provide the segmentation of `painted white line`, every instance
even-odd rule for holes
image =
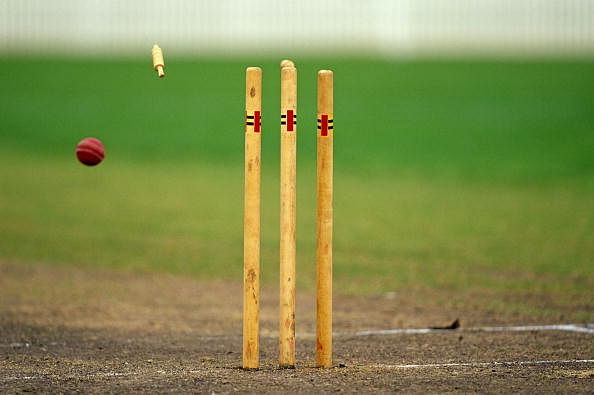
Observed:
[[[419,334],[442,333],[450,333],[454,331],[458,331],[461,329],[453,330],[443,330],[424,328],[405,328],[401,329],[400,328],[396,329],[376,330],[370,330],[360,331],[355,333],[356,336],[365,336],[382,335],[405,334]]]
[[[28,348],[31,346],[30,343],[18,343],[14,342],[16,343],[4,344],[0,344],[0,347],[9,348],[24,348],[22,347]]]
[[[421,334],[444,333],[469,332],[513,332],[536,331],[563,331],[583,333],[594,334],[594,324],[578,325],[580,324],[561,324],[557,325],[539,325],[517,326],[511,326],[475,327],[451,329],[438,329],[422,328],[374,330],[357,331],[354,336],[396,335],[399,334]]]
[[[362,367],[380,369],[428,369],[458,367],[464,368],[468,367],[472,368],[483,367],[516,367],[546,365],[567,365],[594,364],[594,359],[577,359],[573,360],[540,360],[479,362],[440,363],[424,364],[383,364],[361,365],[353,365],[352,367]],[[31,376],[16,376],[1,378],[0,382],[21,381],[44,379],[88,379],[100,377],[111,377],[140,376],[140,372],[102,372],[102,373],[75,375],[60,375],[54,374]],[[156,372],[168,376],[175,376],[178,374],[190,373],[189,374],[201,373],[204,371],[198,370],[177,371],[173,373],[160,370]]]
[[[525,366],[548,365],[558,365],[581,364],[594,364],[594,359],[579,359],[575,360],[545,360],[523,361],[505,361],[483,362],[472,362],[450,363],[420,364],[399,364],[395,365],[383,364],[378,364],[372,365],[369,367],[391,369],[405,369],[428,368],[468,367],[486,367],[509,366]]]
[[[128,373],[112,372],[108,372],[106,373],[99,373],[95,376],[102,377],[116,377],[133,375],[133,373]]]
[[[510,331],[545,331],[549,330],[566,331],[573,332],[590,333],[594,334],[594,329],[587,326],[582,326],[574,324],[565,324],[561,325],[544,325],[522,326],[509,326],[476,328],[477,331],[493,332]]]
[[[40,378],[42,376],[18,376],[20,377],[14,376],[8,376],[10,377],[5,377],[0,380],[2,382],[14,381],[27,380],[31,380]]]
[[[425,334],[447,334],[465,332],[514,332],[537,331],[561,331],[581,333],[594,334],[594,323],[586,324],[566,324],[544,325],[508,326],[461,327],[454,329],[409,328],[401,328],[377,330],[367,330],[355,332],[333,332],[334,336],[338,337],[361,336],[404,335]],[[208,336],[196,336],[197,339],[217,341],[223,339],[234,339],[241,338],[241,335],[221,335],[217,336],[210,335]],[[18,349],[31,347],[31,343],[11,343],[9,344],[0,344],[0,348],[9,348]],[[264,339],[274,339],[278,338],[278,333],[273,332],[261,334],[260,337]],[[301,339],[308,339],[315,338],[315,333],[297,333],[297,337]]]
[[[135,376],[139,373],[131,372],[99,372],[97,373],[93,373],[77,375],[69,375],[45,374],[29,376],[13,376],[2,378],[0,380],[1,382],[16,381],[24,380],[49,379],[89,379],[93,378],[114,377]]]

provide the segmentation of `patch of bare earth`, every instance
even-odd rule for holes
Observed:
[[[117,271],[93,271],[67,267],[1,263],[0,268],[0,393],[13,393],[25,391],[75,392],[291,392],[496,392],[545,392],[592,393],[594,389],[594,364],[577,360],[594,359],[594,335],[586,333],[543,331],[487,333],[463,331],[464,327],[499,324],[535,324],[534,317],[517,312],[504,314],[489,307],[493,298],[505,296],[474,291],[465,294],[415,290],[374,297],[336,296],[334,302],[334,369],[314,369],[314,294],[299,293],[297,335],[298,365],[296,369],[277,369],[277,290],[266,288],[262,290],[261,354],[262,366],[257,372],[241,370],[241,283],[195,280],[164,274],[133,274]],[[463,328],[436,334],[373,336],[356,336],[357,330],[425,327],[446,324],[459,317]],[[558,321],[571,312],[571,305],[556,306],[551,299],[551,308]],[[540,298],[533,303],[547,304],[546,298]]]

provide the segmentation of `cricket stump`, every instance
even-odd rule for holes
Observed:
[[[246,71],[246,96],[245,107],[246,115],[245,138],[244,220],[244,263],[243,306],[243,369],[259,369],[259,322],[260,288],[260,236],[261,168],[261,109],[262,87],[262,70],[257,67],[248,67]]]
[[[283,368],[295,368],[295,319],[296,277],[296,175],[297,91],[297,72],[293,62],[285,59],[281,64],[281,84],[280,105],[281,115],[280,138],[280,270],[279,335],[279,366]]]
[[[156,44],[155,44],[152,49],[153,68],[157,71],[157,74],[159,78],[163,78],[165,76],[164,67],[164,61],[163,52],[161,48]]]
[[[317,285],[316,318],[316,366],[327,368],[332,367],[332,240],[333,216],[333,72],[328,70],[320,70],[318,74],[317,117],[318,126],[317,141],[317,228],[316,263]]]

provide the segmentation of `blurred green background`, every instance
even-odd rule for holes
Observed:
[[[299,79],[298,178],[298,281],[305,290],[315,285],[315,85],[317,69],[329,68],[335,71],[335,289],[342,293],[374,293],[413,288],[466,289],[550,293],[561,298],[588,297],[594,287],[594,61],[395,61],[351,57],[297,58]],[[241,279],[242,263],[244,69],[255,64],[264,68],[263,129],[262,272],[264,284],[276,284],[278,271],[279,185],[279,59],[168,59],[166,79],[158,80],[146,59],[101,61],[89,58],[4,57],[0,63],[0,259],[4,261],[166,271],[205,278]],[[106,144],[106,159],[99,167],[87,168],[76,162],[74,149],[79,139],[95,135]]]

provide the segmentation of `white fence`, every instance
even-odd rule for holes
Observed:
[[[144,51],[154,42],[158,42],[170,53],[222,54],[276,52],[348,52],[391,55],[447,54],[511,54],[560,55],[567,54],[594,56],[594,0],[314,0],[92,0],[0,0],[0,52],[47,52],[120,53]]]

